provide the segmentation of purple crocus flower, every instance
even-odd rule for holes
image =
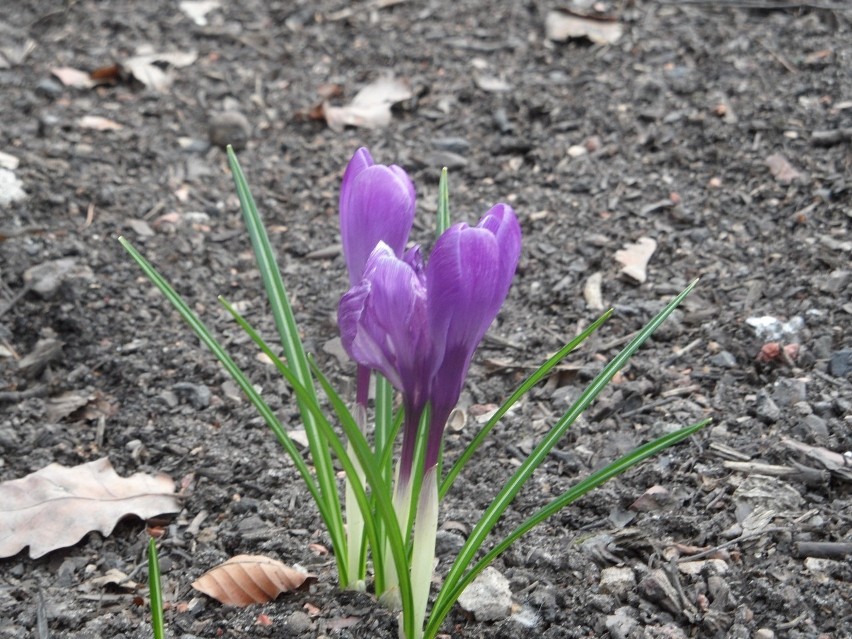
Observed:
[[[344,255],[346,262],[351,286],[355,286],[361,279],[368,257],[380,241],[386,243],[398,257],[402,255],[413,223],[415,208],[415,191],[413,183],[405,171],[397,165],[388,166],[375,164],[368,150],[363,147],[357,150],[348,164],[342,180],[339,204],[340,225]],[[359,365],[357,370],[356,403],[364,408],[367,404],[370,372],[369,367]]]
[[[344,348],[359,364],[380,370],[403,395],[406,411],[401,472],[406,478],[410,473],[418,421],[427,400],[431,402],[432,413],[425,465],[426,470],[435,465],[446,420],[458,400],[473,353],[505,300],[519,259],[521,244],[520,226],[513,210],[508,205],[498,204],[484,216],[476,227],[457,223],[439,238],[424,274],[418,252],[410,252],[400,260],[388,246],[379,244],[370,257],[361,280],[342,298],[339,308],[339,322]]]
[[[380,241],[386,243],[398,257],[402,255],[413,223],[415,208],[415,192],[413,183],[405,171],[398,166],[376,165],[367,148],[360,148],[352,157],[343,176],[339,201],[340,225],[344,254],[352,287],[360,282],[368,257]]]
[[[428,323],[436,365],[430,390],[431,413],[429,437],[425,460],[425,469],[436,465],[446,420],[458,401],[473,354],[506,298],[519,260],[521,245],[521,231],[515,212],[507,204],[497,204],[483,216],[475,228],[462,223],[452,226],[438,239],[426,270]]]
[[[402,469],[410,470],[417,425],[427,400],[429,385],[434,366],[427,322],[425,275],[418,246],[410,250],[400,260],[386,243],[380,242],[368,259],[360,283],[351,288],[341,299],[338,309],[338,319],[343,344],[348,353],[360,366],[379,371],[403,394],[405,413],[403,457]],[[409,473],[404,471],[402,481],[407,481]]]

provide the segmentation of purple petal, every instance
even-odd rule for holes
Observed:
[[[431,351],[426,322],[426,292],[424,279],[409,264],[397,257],[388,245],[380,242],[368,259],[361,281],[343,296],[339,305],[338,316],[343,344],[350,356],[360,364],[380,371],[394,386],[416,402],[424,402],[429,379],[428,366]]]
[[[369,256],[379,242],[383,241],[390,247],[396,256],[400,256],[405,248],[413,222],[415,207],[415,193],[413,183],[401,167],[372,164],[372,159],[366,149],[359,149],[347,167],[341,188],[340,207],[340,223],[343,246],[351,286],[359,282]]]
[[[433,405],[451,410],[458,399],[473,353],[505,300],[519,259],[521,242],[520,226],[511,207],[501,204],[492,208],[474,229],[461,223],[448,229],[437,242],[426,270],[428,297],[427,305],[431,336],[439,360],[433,381],[432,398]]]

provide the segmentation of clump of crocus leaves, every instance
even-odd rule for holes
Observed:
[[[495,204],[473,227],[463,223],[450,226],[446,169],[440,179],[436,241],[427,261],[419,247],[407,245],[415,214],[415,188],[402,168],[375,164],[367,149],[357,150],[345,171],[339,201],[341,234],[350,287],[339,302],[338,319],[343,345],[357,366],[354,402],[342,399],[303,348],[272,247],[236,156],[227,150],[245,220],[281,343],[281,350],[271,348],[233,306],[220,297],[221,303],[277,368],[295,392],[308,440],[313,473],[278,419],[241,370],[167,281],[122,237],[120,241],[244,391],[293,460],[329,531],[341,586],[363,589],[368,581],[381,601],[400,611],[401,639],[433,639],[460,594],[488,564],[531,528],[612,477],[699,430],[706,421],[673,432],[640,447],[589,476],[533,514],[505,537],[492,540],[486,553],[482,547],[503,513],[558,440],[634,353],[694,287],[695,281],[644,327],[602,371],[507,480],[471,532],[428,608],[440,503],[486,436],[520,398],[611,316],[609,310],[537,369],[509,396],[448,469],[443,462],[443,429],[459,398],[474,352],[507,297],[521,253],[521,225],[509,205]],[[337,481],[335,461],[345,473],[344,499]],[[372,376],[376,379],[372,411],[369,392]],[[321,388],[327,400],[321,403],[315,388]]]

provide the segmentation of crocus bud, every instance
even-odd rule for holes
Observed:
[[[484,216],[475,228],[460,223],[450,228],[439,238],[426,269],[428,323],[436,365],[430,391],[433,424],[426,455],[426,469],[436,462],[444,423],[458,400],[474,352],[506,298],[519,260],[521,245],[521,232],[519,223],[512,208],[504,204],[497,204]]]
[[[413,183],[405,171],[398,166],[376,165],[367,148],[360,148],[351,159],[343,176],[339,203],[340,225],[344,253],[351,286],[360,282],[368,257],[379,242],[384,242],[398,258],[402,255],[413,223],[415,208],[415,192]]]

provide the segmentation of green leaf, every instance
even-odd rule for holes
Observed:
[[[231,146],[227,149],[229,164],[232,171],[245,223],[248,231],[285,356],[296,377],[308,393],[308,401],[317,401],[305,352],[300,338],[291,306],[269,239],[244,175]],[[323,501],[328,505],[329,519],[326,523],[336,554],[345,553],[346,543],[340,500],[328,445],[321,435],[312,412],[305,404],[306,399],[298,401]],[[349,584],[349,578],[345,570],[341,575],[343,585]]]
[[[151,537],[148,543],[148,577],[152,624],[154,639],[165,639],[162,595],[160,571],[155,538]]]
[[[592,490],[639,463],[690,436],[707,425],[711,420],[707,419],[659,438],[632,451],[611,464],[593,473],[581,482],[550,502],[547,506],[536,512],[505,538],[496,545],[460,578],[443,600],[440,607],[435,603],[427,630],[426,636],[431,638],[430,628],[436,632],[458,598],[469,584],[495,559],[532,528],[558,512]]]
[[[451,224],[449,205],[448,170],[445,166],[442,170],[439,182],[439,195],[437,211],[437,237],[441,236]]]
[[[210,331],[188,306],[182,298],[148,261],[124,237],[119,237],[119,241],[151,281],[163,294],[203,343],[216,357],[247,397],[275,435],[279,442],[292,459],[307,488],[314,500],[326,525],[332,518],[329,512],[329,505],[324,501],[311,473],[296,447],[272,410],[259,394],[245,375],[212,335]],[[345,557],[335,553],[338,569],[342,570],[341,581],[346,574]]]
[[[537,467],[538,467],[572,424],[579,417],[635,352],[675,309],[698,283],[696,279],[644,327],[631,341],[604,369],[591,383],[579,398],[536,447],[503,487],[484,513],[460,551],[447,576],[437,597],[433,610],[439,610],[451,604],[448,599],[492,529]]]

